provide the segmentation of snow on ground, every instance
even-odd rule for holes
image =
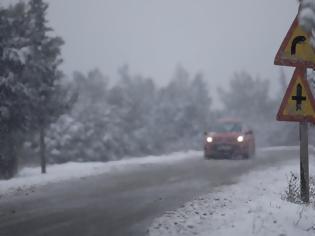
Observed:
[[[300,146],[276,146],[272,147],[267,147],[261,148],[258,150],[263,151],[295,151],[299,150]],[[310,154],[311,152],[315,153],[315,147],[313,145],[309,145],[309,150]]]
[[[298,146],[275,146],[273,147],[266,147],[258,149],[261,151],[294,151],[299,150],[300,147]],[[313,147],[311,146],[309,148],[311,151]]]
[[[282,200],[285,190],[288,186],[288,179],[291,172],[299,174],[299,166],[298,161],[288,163],[282,167],[274,167],[263,170],[252,172],[241,177],[239,183],[234,185],[219,188],[214,193],[210,193],[186,204],[176,211],[168,212],[163,216],[154,220],[149,229],[149,236],[189,236],[193,235],[208,236],[234,235],[235,236],[258,235],[274,235],[278,236],[315,235],[315,207],[313,203],[308,206],[295,204]],[[310,174],[315,168],[314,156],[313,155],[310,167]]]
[[[40,167],[28,167],[21,170],[16,178],[8,180],[0,180],[0,197],[3,196],[33,188],[37,186],[41,186],[50,183],[54,183],[71,179],[97,175],[101,174],[127,170],[138,167],[142,165],[161,163],[170,163],[201,155],[201,152],[197,151],[189,151],[185,152],[180,152],[159,156],[152,156],[137,158],[133,158],[117,161],[102,163],[98,162],[86,163],[70,163],[55,165],[51,165],[47,167],[47,174],[44,175],[40,174]]]

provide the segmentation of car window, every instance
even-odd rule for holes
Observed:
[[[223,123],[218,123],[214,128],[214,132],[218,132],[222,133],[229,132],[241,132],[242,130],[242,125],[240,123],[232,122],[227,122]]]

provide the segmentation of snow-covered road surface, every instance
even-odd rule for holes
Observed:
[[[75,176],[46,180],[40,183],[30,184],[31,190],[27,188],[1,198],[0,203],[0,236],[6,236],[48,236],[52,235],[65,236],[71,235],[80,236],[113,236],[118,235],[139,236],[144,235],[154,219],[161,216],[167,211],[175,210],[187,202],[197,198],[201,195],[217,191],[218,187],[225,186],[229,189],[229,185],[237,183],[240,176],[254,170],[261,170],[271,166],[278,167],[290,160],[295,160],[298,164],[298,150],[281,148],[277,150],[264,150],[259,152],[254,160],[204,160],[200,152],[178,157],[171,160],[173,156],[165,156],[163,162],[151,157],[157,161],[133,164],[136,160],[129,160],[126,166],[119,164],[93,176],[86,174]],[[32,179],[31,175],[27,172],[26,177]],[[50,173],[55,172],[50,167]]]
[[[23,168],[15,178],[7,181],[5,180],[0,180],[0,195],[2,197],[26,190],[32,190],[33,188],[51,183],[55,183],[67,180],[87,177],[90,176],[94,176],[107,173],[113,173],[123,171],[127,169],[130,170],[148,165],[151,165],[160,163],[164,163],[164,164],[181,161],[196,156],[201,155],[201,152],[195,151],[187,151],[185,152],[181,152],[173,153],[168,155],[143,157],[126,159],[118,161],[106,162],[75,163],[71,162],[69,163],[52,165],[48,166],[48,173],[44,175],[41,174],[40,167],[31,167]]]
[[[268,169],[252,172],[241,177],[240,182],[231,186],[220,187],[215,191],[209,194],[204,195],[193,201],[188,202],[182,207],[174,211],[168,212],[154,221],[149,230],[149,236],[189,236],[193,235],[206,236],[224,236],[228,235],[241,236],[256,235],[254,236],[273,235],[299,236],[315,235],[315,213],[314,196],[312,197],[310,206],[290,203],[285,200],[285,193],[288,188],[288,182],[291,171],[299,177],[299,166],[296,161],[283,166],[269,167]],[[315,168],[314,155],[311,158],[310,172],[312,173]]]

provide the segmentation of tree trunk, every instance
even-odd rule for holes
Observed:
[[[46,173],[46,152],[45,135],[45,129],[43,125],[41,125],[40,128],[40,152],[41,168],[41,173],[44,174]]]
[[[1,155],[1,176],[6,179],[9,179],[13,177],[17,172],[18,161],[16,137],[15,136],[12,132],[7,132],[3,141],[4,146],[3,147]]]

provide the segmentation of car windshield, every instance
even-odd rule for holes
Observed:
[[[225,122],[223,123],[219,123],[214,127],[214,131],[217,132],[221,133],[232,132],[241,132],[241,125],[240,123],[232,122]]]

